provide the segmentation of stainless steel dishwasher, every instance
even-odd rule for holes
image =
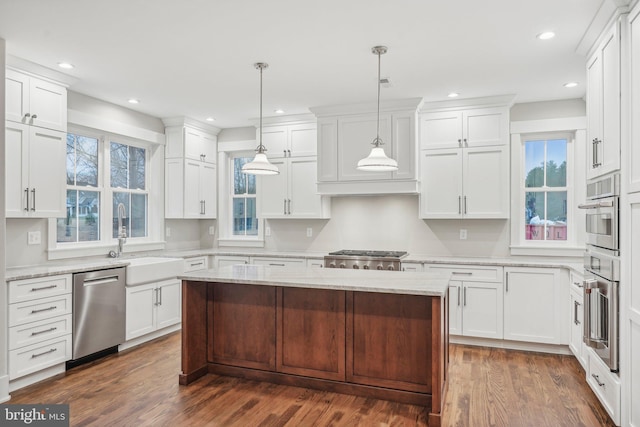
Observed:
[[[125,267],[73,274],[73,346],[72,359],[76,360],[113,347],[125,342]]]

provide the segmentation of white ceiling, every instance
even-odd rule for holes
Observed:
[[[64,72],[78,79],[69,89],[158,117],[187,116],[201,121],[210,116],[217,118],[213,125],[223,128],[250,125],[249,119],[258,117],[259,74],[252,64],[261,60],[270,64],[264,72],[264,116],[271,116],[277,107],[289,114],[309,113],[308,107],[376,101],[377,58],[369,50],[380,43],[389,47],[389,52],[382,56],[382,76],[391,78],[392,87],[382,89],[382,99],[424,97],[426,101],[446,100],[449,91],[459,92],[461,98],[516,94],[515,103],[584,97],[585,89],[585,56],[576,49],[604,0],[271,0],[0,0],[0,38],[6,39],[8,54],[54,69],[61,60],[75,64],[75,69]],[[550,41],[538,41],[536,34],[549,29],[558,35]],[[571,90],[562,85],[572,80],[581,83]],[[141,100],[135,107],[126,101],[132,96]]]

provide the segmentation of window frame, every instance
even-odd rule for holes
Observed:
[[[77,125],[68,124],[67,133],[77,134],[98,139],[98,180],[100,195],[100,240],[79,242],[57,242],[57,218],[50,218],[48,229],[48,259],[52,260],[97,255],[105,255],[117,246],[118,239],[112,237],[112,226],[113,222],[112,199],[115,188],[111,188],[110,177],[110,146],[113,142],[145,149],[145,192],[147,196],[147,237],[128,237],[124,253],[151,250],[164,249],[165,245],[162,233],[164,226],[164,214],[160,218],[152,212],[164,212],[164,182],[162,178],[163,170],[164,146],[128,136]],[[160,186],[151,185],[152,182],[161,182]],[[65,183],[65,191],[71,187]],[[127,193],[133,191],[126,188]]]
[[[260,179],[256,179],[256,210],[258,231],[257,235],[249,235],[241,236],[233,234],[233,208],[232,204],[233,184],[232,180],[233,168],[233,159],[236,157],[251,157],[255,156],[255,152],[256,140],[246,140],[244,141],[236,141],[218,142],[218,163],[219,167],[218,194],[225,196],[218,199],[219,225],[219,232],[218,245],[221,247],[264,247],[264,221],[259,215],[260,200],[258,195],[259,191]]]
[[[585,198],[586,180],[585,170],[586,158],[585,154],[586,138],[586,117],[573,117],[571,118],[524,121],[511,123],[511,236],[510,251],[512,255],[561,256],[575,257],[582,256],[584,249],[584,233],[579,232],[585,228],[584,216],[577,213],[577,203]],[[566,184],[567,198],[567,240],[526,240],[525,231],[525,205],[527,189],[525,185],[525,141],[547,139],[567,139],[567,180]],[[548,189],[553,192],[553,187]]]

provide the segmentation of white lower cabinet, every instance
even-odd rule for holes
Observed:
[[[265,257],[251,257],[250,264],[261,265],[277,267],[303,267],[307,265],[305,259],[291,258]]]
[[[19,280],[8,282],[8,338],[9,380],[13,380],[63,363],[72,357],[72,275],[60,275],[30,279]]]
[[[130,287],[126,288],[126,340],[130,340],[181,322],[181,282],[176,279],[171,279],[160,282]]]
[[[209,268],[208,266],[209,264],[208,256],[201,256],[197,257],[184,258],[184,267],[183,272],[192,272],[196,271],[205,270]]]
[[[568,330],[566,310],[569,293],[568,288],[568,274],[565,270],[552,268],[505,267],[504,294],[504,339],[509,340],[553,344],[568,344]]]
[[[583,340],[584,325],[583,324],[583,291],[582,276],[572,272],[570,276],[570,303],[569,308],[571,311],[571,320],[569,330],[570,335],[569,344],[570,349],[586,371],[586,352]]]
[[[432,273],[439,273],[451,277],[449,284],[449,320],[450,326],[449,331],[451,335],[458,335],[497,339],[503,339],[503,316],[502,267],[480,266],[437,265],[425,264],[424,271]]]
[[[401,266],[401,270],[403,271],[412,272],[421,272],[423,271],[423,267],[422,263],[417,263],[411,262],[413,263],[406,262],[402,262]]]
[[[239,264],[249,264],[249,256],[223,255],[217,255],[215,258],[215,267],[218,268]]]
[[[307,267],[320,268],[324,268],[324,260],[322,259],[307,259],[306,261],[306,265]]]
[[[586,370],[587,378],[587,382],[598,398],[616,425],[620,425],[621,401],[621,383],[618,375],[611,372],[607,365],[600,359],[592,349],[587,347],[586,349],[587,353],[588,365]]]

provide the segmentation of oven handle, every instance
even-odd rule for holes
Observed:
[[[612,207],[614,206],[614,202],[610,200],[608,201],[601,201],[593,203],[581,204],[577,205],[579,209],[591,209],[605,207]]]
[[[584,336],[583,336],[585,344],[593,348],[602,348],[606,345],[608,340],[600,337],[594,338],[591,334],[591,294],[593,289],[603,289],[607,286],[602,286],[596,279],[584,280],[584,302],[583,300],[584,308]],[[610,296],[609,301],[609,305],[611,304],[613,296]],[[609,307],[610,313],[612,307]],[[609,328],[609,324],[607,324],[607,329]]]

